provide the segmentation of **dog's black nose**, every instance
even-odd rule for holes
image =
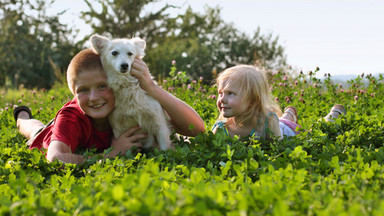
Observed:
[[[128,68],[128,64],[127,63],[123,63],[122,65],[121,63],[121,67],[122,71],[126,71]]]

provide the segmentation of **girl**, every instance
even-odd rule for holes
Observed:
[[[217,106],[220,112],[218,120],[213,127],[212,132],[216,133],[218,129],[223,129],[227,135],[233,137],[236,135],[242,137],[251,135],[252,136],[258,136],[263,138],[278,137],[278,140],[282,138],[279,124],[279,120],[276,113],[280,114],[281,112],[277,104],[275,104],[271,97],[268,86],[268,83],[264,74],[255,67],[247,65],[239,65],[227,69],[220,73],[216,81],[218,89],[218,93]]]
[[[286,107],[280,119],[275,114],[281,115],[281,111],[278,105],[272,99],[267,80],[263,72],[253,66],[247,65],[239,65],[227,69],[220,73],[216,81],[218,89],[218,93],[217,106],[220,112],[220,116],[212,128],[213,133],[216,133],[218,129],[222,129],[228,135],[232,137],[236,135],[240,137],[249,136],[257,136],[263,138],[277,137],[280,141],[284,136],[293,136],[299,133],[296,129],[301,126],[297,124],[297,111],[295,107],[291,106]],[[338,115],[347,113],[342,105],[335,105],[324,119],[327,121],[334,121],[331,119],[339,117]]]

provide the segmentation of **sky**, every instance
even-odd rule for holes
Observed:
[[[287,63],[297,70],[306,73],[319,67],[319,74],[329,73],[333,76],[338,75],[351,75],[384,73],[384,1],[378,0],[324,0],[318,1],[308,0],[178,0],[163,0],[160,4],[171,3],[182,8],[171,10],[171,14],[183,13],[190,5],[195,12],[204,13],[206,6],[221,8],[221,16],[226,22],[233,23],[236,28],[251,35],[260,27],[261,32],[266,35],[271,33],[275,37],[279,36],[279,44],[284,47],[287,58]],[[81,10],[87,10],[86,5],[78,0],[58,0],[53,6],[53,10],[69,9],[63,18],[63,21],[81,28],[80,36],[90,32],[90,27],[78,18]],[[155,10],[162,5],[153,5],[147,10]]]

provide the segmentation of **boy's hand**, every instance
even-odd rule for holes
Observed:
[[[136,134],[134,133],[140,129],[140,126],[136,126],[129,129],[125,132],[118,138],[117,139],[113,138],[111,145],[111,147],[113,147],[112,151],[110,152],[110,156],[114,157],[120,154],[124,154],[130,149],[134,146],[138,147],[138,151],[140,151],[143,146],[143,144],[137,141],[146,137],[146,134]]]
[[[152,79],[147,66],[143,60],[139,58],[135,58],[134,62],[133,62],[131,71],[131,75],[135,77],[139,80],[140,86],[143,90],[147,92],[147,93],[150,92],[152,87],[158,87]]]

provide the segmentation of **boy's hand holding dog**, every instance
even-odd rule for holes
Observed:
[[[139,126],[136,126],[129,129],[125,132],[118,138],[116,139],[114,138],[111,143],[111,147],[113,148],[109,155],[110,157],[114,157],[120,154],[124,154],[134,146],[138,147],[138,152],[140,152],[143,147],[143,143],[141,143],[137,141],[146,137],[146,135],[144,134],[136,134],[134,133],[141,129],[140,128]]]

